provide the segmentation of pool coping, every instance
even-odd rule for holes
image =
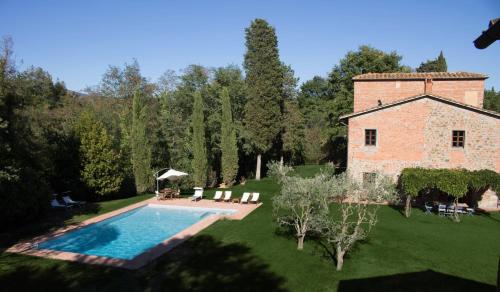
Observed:
[[[20,242],[8,248],[6,252],[70,261],[82,263],[100,265],[123,268],[132,270],[140,268],[192,237],[199,232],[221,219],[237,220],[241,220],[253,211],[262,205],[262,203],[254,204],[247,204],[216,202],[211,200],[203,200],[194,202],[189,199],[159,200],[152,198],[100,215],[90,218],[79,223],[70,225],[31,239]],[[150,204],[157,205],[162,205],[174,207],[205,208],[236,210],[236,212],[228,215],[216,214],[206,217],[171,237],[164,240],[158,244],[129,260],[61,251],[46,249],[37,249],[38,244],[62,235],[66,233],[116,216],[121,214]]]

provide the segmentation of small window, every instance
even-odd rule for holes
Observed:
[[[459,130],[453,130],[452,133],[452,146],[455,147],[459,147],[464,148],[465,142],[465,131]]]
[[[365,145],[368,146],[375,146],[376,144],[376,137],[377,131],[374,129],[366,129],[365,132]]]
[[[376,173],[369,173],[365,172],[364,174],[363,172],[363,187],[368,187],[374,185],[376,181]]]

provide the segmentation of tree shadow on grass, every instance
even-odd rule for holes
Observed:
[[[162,258],[147,272],[150,283],[149,287],[154,290],[185,291],[287,291],[284,287],[285,279],[271,271],[268,265],[251,253],[250,247],[237,243],[225,244],[210,236],[202,235],[191,239],[184,243]]]
[[[88,203],[83,206],[79,207],[76,206],[69,209],[53,209],[44,217],[36,221],[20,225],[8,227],[0,232],[0,247],[7,247],[19,241],[35,237],[65,226],[67,225],[66,221],[77,215],[97,214],[100,210],[99,204],[95,203]]]
[[[271,271],[269,266],[252,253],[251,249],[244,245],[237,243],[226,244],[210,236],[202,235],[190,239],[164,255],[154,262],[140,270],[132,270],[51,260],[6,253],[0,255],[0,288],[4,291],[157,291],[286,291],[284,278]]]
[[[337,292],[362,292],[366,291],[375,292],[397,291],[406,292],[429,291],[443,292],[450,291],[456,292],[464,291],[474,291],[495,292],[495,286],[453,276],[431,270],[426,271],[393,275],[369,278],[348,280],[340,280]]]
[[[14,254],[5,253],[0,256],[0,286],[2,291],[112,291],[133,291],[137,290],[137,279],[133,277],[133,271],[92,265],[87,265],[70,262],[54,260],[50,260]]]

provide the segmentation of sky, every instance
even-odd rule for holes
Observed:
[[[231,64],[242,65],[245,50],[244,30],[254,18],[263,18],[276,28],[281,60],[291,65],[302,83],[316,75],[326,76],[346,53],[366,44],[385,51],[394,51],[403,56],[402,64],[416,67],[423,61],[434,58],[443,50],[450,71],[467,71],[487,74],[486,87],[500,89],[500,40],[484,50],[475,49],[473,42],[487,26],[489,20],[500,16],[500,0],[492,0],[374,1],[262,1],[258,0],[246,1],[127,1],[51,1],[0,0],[0,36],[12,36],[14,43],[15,59],[21,69],[31,65],[41,67],[57,79],[64,81],[69,89],[78,91],[88,86],[97,85],[109,65],[121,65],[132,62],[134,58],[139,62],[142,74],[154,82],[167,69],[179,71],[191,64],[215,67]]]

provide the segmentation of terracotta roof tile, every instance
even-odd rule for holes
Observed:
[[[489,77],[484,74],[479,73],[465,72],[431,72],[419,73],[415,72],[409,73],[396,72],[394,73],[368,73],[355,76],[352,80],[423,80],[428,78],[437,79],[435,80],[442,79],[485,79]]]

